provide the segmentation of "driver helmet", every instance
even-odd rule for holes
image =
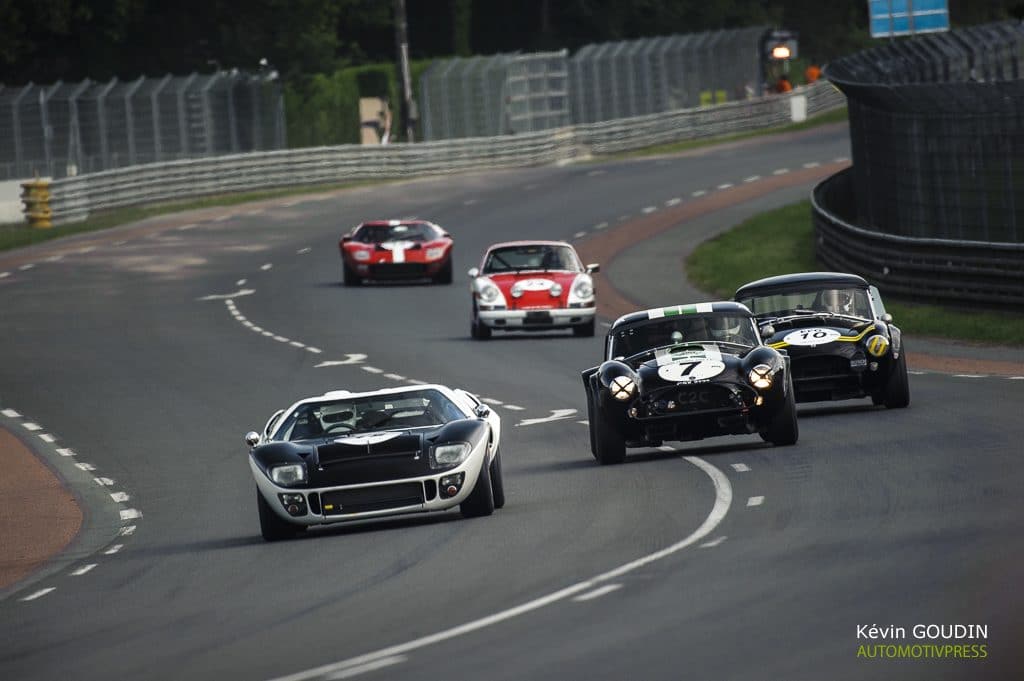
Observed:
[[[670,335],[670,342],[673,344],[679,344],[683,342],[683,334],[678,330],[673,330]]]
[[[709,319],[709,329],[712,340],[731,341],[740,335],[741,321],[739,317],[716,316]]]
[[[853,296],[849,291],[832,289],[833,290],[826,290],[822,292],[822,303],[826,311],[838,314],[851,313],[852,309]]]

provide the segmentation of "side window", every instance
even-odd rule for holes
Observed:
[[[884,305],[881,298],[880,293],[876,286],[872,285],[869,288],[871,302],[874,312],[875,318],[881,318],[886,312]]]

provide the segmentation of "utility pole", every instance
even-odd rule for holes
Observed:
[[[395,26],[395,33],[398,63],[402,92],[402,101],[400,109],[400,117],[401,125],[405,132],[407,142],[414,142],[414,132],[412,120],[412,96],[411,79],[409,63],[409,56],[405,0],[394,0]]]

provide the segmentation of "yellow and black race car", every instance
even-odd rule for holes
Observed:
[[[756,318],[766,344],[790,356],[797,401],[806,402],[870,397],[874,404],[894,408],[908,407],[910,399],[904,343],[900,329],[892,323],[892,316],[885,311],[878,289],[858,275],[830,272],[816,272],[774,276],[749,283],[737,289],[734,299],[748,307]]]

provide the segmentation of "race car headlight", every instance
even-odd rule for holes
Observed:
[[[289,486],[305,482],[306,480],[306,470],[304,465],[300,464],[289,464],[271,467],[269,473],[270,479],[278,485]]]
[[[358,261],[366,261],[370,259],[371,255],[369,251],[363,250],[353,251],[353,258]]]
[[[573,287],[572,292],[575,297],[582,299],[592,298],[594,291],[592,283],[588,278],[579,277]]]
[[[866,346],[868,353],[875,357],[881,357],[886,353],[889,347],[889,342],[883,335],[874,335],[866,340]]]
[[[517,298],[521,297],[523,295],[523,291],[522,287],[519,283],[515,283],[512,287],[510,291],[512,297]]]
[[[442,257],[444,253],[444,247],[435,247],[426,249],[425,256],[427,260],[436,260]]]
[[[439,466],[448,466],[460,464],[464,461],[471,451],[471,446],[467,443],[453,443],[436,446],[433,451],[433,459],[435,464]]]
[[[479,296],[481,300],[487,303],[494,303],[500,296],[500,292],[496,285],[492,284],[486,284],[479,289]]]
[[[748,376],[749,380],[753,386],[759,389],[766,389],[771,387],[773,381],[772,368],[765,364],[757,364],[751,370]]]
[[[622,401],[630,399],[636,392],[636,384],[634,380],[627,376],[617,376],[610,382],[609,389],[612,396],[616,399]]]
[[[561,296],[563,291],[563,287],[559,284],[555,282],[549,290],[552,297],[557,297]]]

